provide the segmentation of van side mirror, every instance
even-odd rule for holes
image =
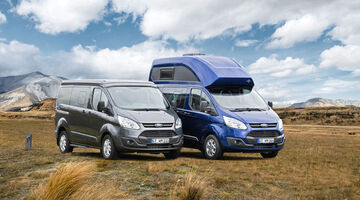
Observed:
[[[268,104],[270,108],[273,108],[273,102],[269,101],[268,100]]]
[[[209,102],[205,101],[201,101],[200,104],[200,111],[203,112],[204,112],[211,115],[212,114],[216,114],[216,112],[213,107],[210,106]]]
[[[209,103],[206,101],[201,101],[200,104],[200,111],[205,111],[205,109],[209,107]]]
[[[110,110],[106,107],[105,106],[105,102],[103,101],[99,101],[98,106],[97,104],[97,109],[99,112],[103,112],[109,114],[111,114]]]

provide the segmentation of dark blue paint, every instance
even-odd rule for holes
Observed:
[[[280,150],[282,145],[276,148],[242,148],[229,145],[227,138],[229,137],[241,139],[247,144],[246,137],[251,131],[258,130],[278,130],[283,137],[284,131],[277,126],[272,128],[252,128],[248,123],[278,123],[279,119],[278,115],[269,107],[267,111],[249,111],[235,112],[225,109],[218,105],[206,88],[213,86],[248,86],[253,87],[254,83],[249,74],[237,62],[232,59],[223,57],[205,56],[194,57],[190,56],[184,56],[185,57],[161,58],[153,61],[152,68],[159,67],[165,67],[181,65],[185,66],[192,70],[201,82],[154,81],[160,88],[163,87],[187,88],[187,91],[184,108],[177,108],[178,115],[181,117],[183,124],[183,133],[197,138],[199,144],[190,147],[197,148],[204,142],[205,138],[208,134],[215,134],[219,140],[224,151],[259,152],[273,150]],[[210,115],[205,113],[192,110],[189,103],[190,91],[193,88],[199,88],[210,98],[217,112],[217,115]],[[223,116],[234,118],[241,121],[247,126],[246,130],[235,129],[227,127],[223,119]],[[153,82],[150,71],[149,80]],[[284,142],[285,138],[281,140]]]

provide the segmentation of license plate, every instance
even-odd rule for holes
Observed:
[[[260,143],[274,143],[274,138],[259,138],[257,142]]]
[[[154,138],[150,140],[150,143],[155,144],[162,144],[169,143],[169,138]]]

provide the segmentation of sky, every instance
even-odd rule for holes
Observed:
[[[17,75],[37,71],[47,74],[65,77],[69,79],[92,78],[133,79],[147,80],[152,60],[163,57],[180,56],[185,53],[201,52],[210,55],[231,57],[238,61],[253,77],[257,91],[267,100],[273,101],[276,106],[284,106],[316,97],[335,99],[345,99],[360,100],[360,0],[305,0],[301,1],[269,0],[200,0],[196,1],[190,0],[56,0],[0,0],[0,76]]]

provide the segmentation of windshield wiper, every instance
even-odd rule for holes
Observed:
[[[238,111],[265,111],[265,109],[255,108],[236,108],[233,110]]]
[[[133,109],[131,110],[138,111],[158,111],[163,110],[165,109],[155,108],[136,108],[138,109]]]

